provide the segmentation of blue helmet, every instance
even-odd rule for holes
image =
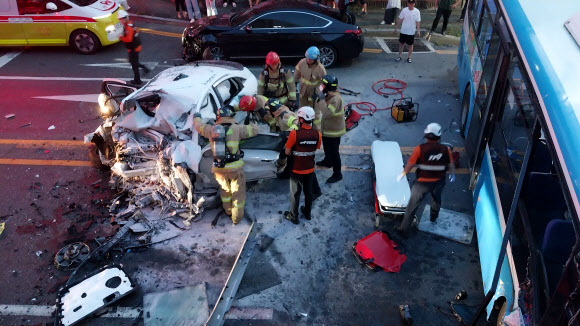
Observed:
[[[319,58],[320,52],[318,48],[314,46],[312,46],[308,48],[305,54],[305,57],[308,59],[316,60]]]

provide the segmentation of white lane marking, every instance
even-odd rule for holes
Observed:
[[[0,80],[30,80],[37,81],[35,80],[44,81],[103,81],[104,77],[102,78],[94,78],[88,77],[84,78],[80,77],[44,77],[22,76],[0,76]],[[132,78],[114,78],[121,80],[128,81],[132,80]],[[149,79],[142,79],[143,82],[151,80]]]
[[[383,50],[387,53],[393,53],[388,47],[384,41],[384,38],[376,37],[375,38],[375,39],[379,44]]]
[[[42,99],[55,100],[68,101],[83,102],[94,103],[98,103],[98,98],[99,94],[82,94],[78,95],[65,95],[49,96],[45,96],[31,97],[33,98]]]
[[[92,64],[80,64],[82,65],[92,67],[100,67],[113,68],[132,69],[132,67],[130,63],[94,63]],[[157,62],[141,62],[151,70],[157,67],[167,68],[172,67],[174,67],[174,65],[161,64],[161,65]]]
[[[56,306],[30,305],[10,305],[0,304],[0,316],[26,316],[51,317],[56,310]],[[273,309],[267,308],[240,308],[232,307],[225,317],[225,319],[244,320],[254,319],[259,320],[269,320],[273,319]],[[115,311],[106,313],[99,316],[106,318],[116,318],[131,319],[138,318],[143,309],[139,307],[135,308],[127,307],[116,307]]]
[[[17,52],[10,52],[0,57],[0,68],[8,63],[16,57],[22,52],[19,51]]]

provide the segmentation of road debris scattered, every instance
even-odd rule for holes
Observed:
[[[55,255],[54,262],[55,266],[60,269],[68,269],[76,267],[82,263],[90,254],[90,250],[89,246],[85,243],[79,242],[75,242],[77,243],[72,243],[64,247]]]
[[[26,124],[20,126],[19,128],[21,128],[29,126],[33,123],[30,122]]]
[[[15,114],[11,113],[12,114],[5,115],[6,120],[7,119],[11,119],[15,117]]]
[[[52,124],[49,128],[48,126],[48,130],[54,130],[55,128],[54,124],[53,126]]]
[[[413,323],[413,319],[410,313],[408,305],[399,305],[399,311],[401,319],[402,320],[404,325],[412,325]]]
[[[1,222],[3,223],[0,223],[0,235],[2,234],[5,228],[5,222]]]
[[[36,251],[35,253],[37,257],[38,257],[42,256],[43,252],[44,251]]]

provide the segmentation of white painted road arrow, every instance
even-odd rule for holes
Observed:
[[[85,66],[96,67],[115,68],[130,69],[132,68],[130,63],[125,62],[121,63],[101,63],[85,64],[81,64]],[[167,68],[169,67],[173,67],[173,65],[161,64],[157,62],[141,62],[146,66],[151,70],[152,70],[157,67]]]

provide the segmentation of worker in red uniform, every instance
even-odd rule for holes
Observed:
[[[150,70],[144,65],[139,62],[139,53],[142,49],[141,42],[139,35],[139,30],[133,24],[129,19],[129,16],[127,12],[123,10],[119,10],[117,15],[119,20],[124,26],[124,31],[123,35],[118,38],[124,42],[127,48],[129,61],[131,64],[134,75],[133,80],[129,82],[136,85],[142,84],[140,77],[139,67],[140,69],[141,67],[146,75]]]
[[[312,204],[317,194],[321,194],[314,172],[315,166],[315,151],[320,148],[322,140],[322,134],[311,126],[315,116],[314,109],[306,106],[299,109],[297,113],[300,125],[300,129],[296,130],[291,130],[285,146],[285,151],[286,155],[294,157],[290,179],[290,210],[284,213],[284,217],[295,224],[299,224],[298,215],[298,207],[302,190],[304,191],[305,203],[300,209],[305,219],[310,220]]]
[[[402,173],[398,178],[399,182],[416,164],[417,168],[416,174],[418,179],[413,185],[411,191],[411,195],[405,211],[404,217],[401,223],[399,230],[402,235],[406,236],[415,214],[425,195],[429,193],[432,197],[432,201],[430,207],[430,221],[435,222],[438,217],[441,205],[441,197],[445,182],[446,171],[450,170],[449,181],[454,183],[455,177],[455,169],[452,157],[451,150],[446,146],[440,143],[442,131],[441,125],[437,123],[430,123],[424,131],[427,142],[415,147],[413,152]]]

